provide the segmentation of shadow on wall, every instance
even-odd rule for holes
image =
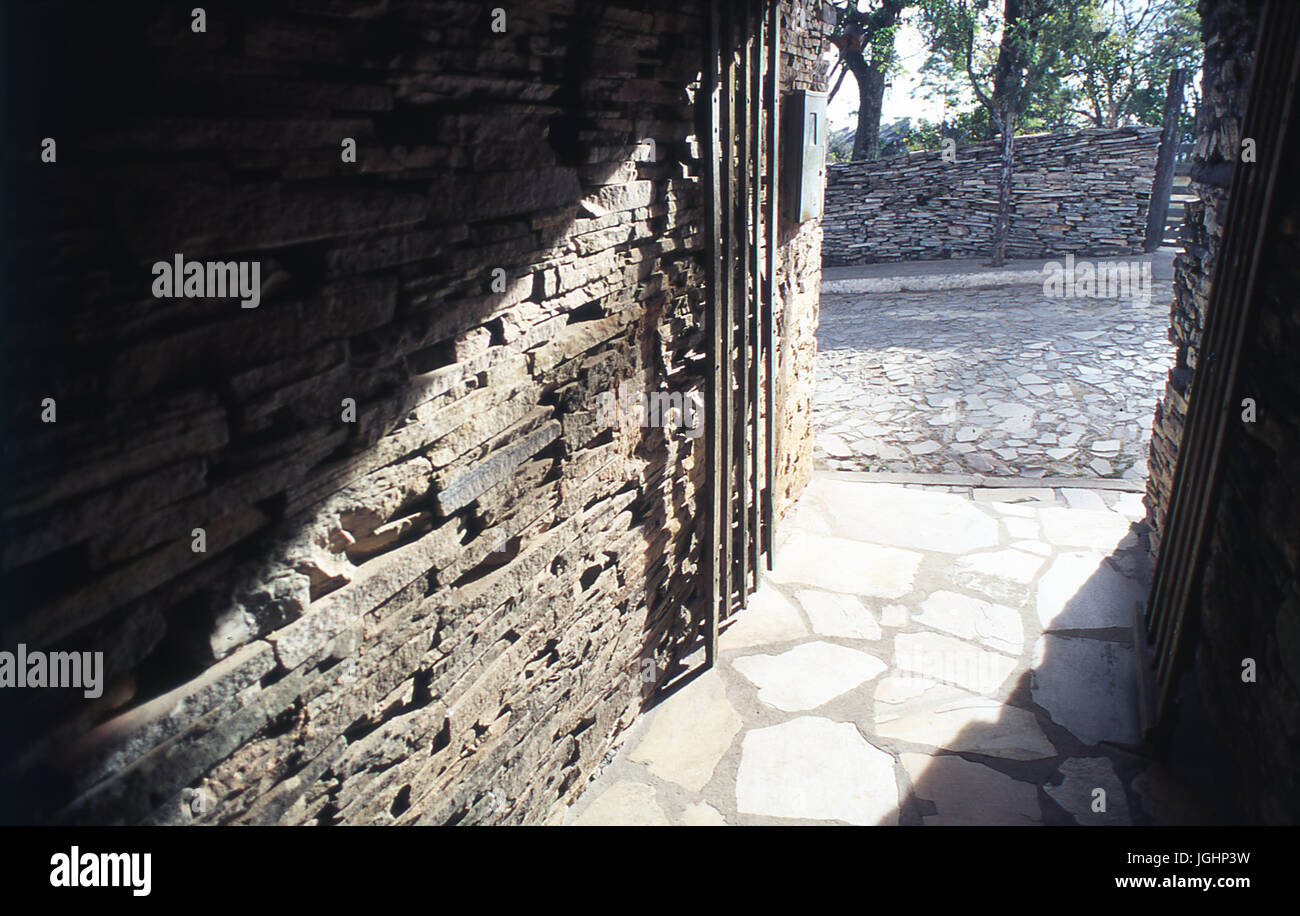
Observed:
[[[460,21],[434,4],[306,15],[293,4],[241,4],[193,34],[185,11],[148,1],[104,10],[60,3],[15,12],[7,32],[26,44],[8,59],[31,80],[7,82],[26,130],[10,161],[22,181],[9,268],[25,292],[6,332],[7,425],[4,647],[104,652],[103,697],[6,691],[5,820],[175,823],[498,822],[540,819],[584,782],[620,722],[650,693],[693,628],[677,609],[689,601],[697,553],[691,505],[703,471],[687,434],[596,421],[598,393],[686,390],[701,384],[699,174],[688,147],[700,22],[671,3],[616,5],[581,0],[565,15],[517,10],[499,38],[480,7]],[[258,261],[262,280],[255,310],[220,298],[152,299],[150,265],[180,252],[190,261]],[[58,137],[58,167],[37,161],[37,137]],[[57,423],[37,424],[29,405],[56,400]],[[356,139],[356,163],[340,157],[340,136]]]

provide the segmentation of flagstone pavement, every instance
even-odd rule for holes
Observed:
[[[566,824],[689,825],[834,823],[858,825],[1049,824],[1111,825],[1196,822],[1195,807],[1164,772],[1140,752],[1132,620],[1149,581],[1138,493],[1066,488],[981,489],[868,482],[856,474],[821,471],[780,526],[775,568],[721,634],[718,662],[637,719],[577,802],[555,820]]]
[[[994,476],[1144,478],[1154,410],[1174,358],[1168,334],[1173,252],[1164,250],[1147,258],[1154,269],[1148,299],[1055,298],[1044,295],[1042,284],[980,288],[842,294],[822,291],[814,404],[815,456],[819,467],[842,470],[978,474]],[[896,266],[896,270],[922,268],[941,274],[962,269],[939,262]],[[890,265],[873,265],[876,274]]]

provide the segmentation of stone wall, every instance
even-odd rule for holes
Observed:
[[[812,478],[814,434],[812,421],[821,273],[821,227],[819,221],[808,221],[797,228],[785,241],[778,269],[777,356],[777,374],[774,397],[778,407],[776,452],[777,458],[775,511],[779,517],[787,510]]]
[[[778,406],[776,451],[777,457],[775,510],[779,518],[812,478],[814,434],[812,420],[821,280],[823,219],[796,223],[783,214],[779,231],[780,246],[777,269],[777,299],[775,323],[778,343],[774,398]],[[833,30],[839,15],[832,3],[815,0],[783,4],[783,20],[781,78],[783,92],[802,90],[826,91],[829,63],[823,56],[828,46],[826,38]]]
[[[1265,237],[1257,305],[1241,356],[1238,395],[1257,400],[1257,422],[1232,424],[1222,455],[1222,490],[1210,513],[1209,539],[1204,560],[1195,677],[1223,744],[1236,757],[1238,770],[1245,776],[1244,801],[1250,813],[1266,824],[1300,824],[1300,609],[1300,485],[1295,472],[1300,454],[1300,374],[1295,370],[1300,347],[1300,311],[1296,307],[1296,291],[1300,286],[1300,184],[1294,169],[1283,167],[1276,193],[1273,229]],[[1300,118],[1293,112],[1283,163],[1300,158]],[[1243,664],[1253,659],[1254,680],[1243,680]]]
[[[997,207],[1000,140],[957,147],[950,163],[940,151],[919,151],[883,160],[829,164],[825,199],[823,262],[831,266],[897,261],[988,257]],[[1043,134],[1016,138],[1011,221],[1007,248],[1008,258],[1036,258],[1060,255],[1093,256],[1141,252],[1160,136],[1159,128],[1124,128],[1113,130],[1085,130],[1066,135]]]
[[[1202,4],[1202,38],[1205,44],[1200,107],[1189,183],[1197,198],[1187,203],[1179,234],[1182,250],[1175,259],[1175,276],[1169,337],[1175,348],[1175,362],[1162,400],[1157,406],[1151,444],[1146,497],[1153,555],[1157,553],[1168,507],[1179,442],[1186,417],[1192,374],[1195,368],[1212,277],[1222,239],[1222,225],[1227,215],[1227,194],[1235,161],[1240,154],[1241,126],[1249,90],[1256,35],[1262,3],[1255,0]]]
[[[1238,800],[1250,815],[1265,823],[1294,824],[1300,820],[1300,659],[1300,491],[1293,472],[1300,452],[1300,377],[1294,368],[1300,348],[1300,315],[1294,305],[1300,274],[1300,184],[1293,169],[1283,168],[1273,197],[1274,212],[1261,257],[1255,315],[1246,330],[1236,394],[1257,400],[1257,422],[1230,425],[1221,457],[1222,488],[1210,514],[1201,592],[1192,605],[1191,631],[1196,641],[1193,676],[1220,742],[1234,758],[1243,780]],[[1177,259],[1170,335],[1179,356],[1157,414],[1146,503],[1157,535],[1163,529],[1193,373],[1197,366],[1211,283],[1222,244],[1232,172],[1240,150],[1262,3],[1252,0],[1206,0],[1201,4],[1205,57],[1202,107],[1191,179],[1199,199],[1190,205],[1181,230],[1184,250]],[[1276,151],[1286,164],[1300,156],[1300,120],[1293,111],[1285,150]],[[1255,664],[1255,679],[1243,680],[1243,666],[1248,658]]]
[[[495,32],[489,6],[453,0],[278,0],[209,8],[204,32],[193,32],[189,7],[139,0],[110,7],[56,2],[8,11],[14,123],[8,146],[16,235],[4,267],[21,289],[5,333],[4,649],[103,651],[103,696],[72,690],[3,691],[5,820],[107,823],[534,823],[549,820],[572,798],[693,636],[687,605],[701,596],[694,496],[703,482],[703,437],[638,425],[634,409],[642,394],[703,386],[703,217],[694,100],[705,32],[700,8],[667,0],[548,0],[506,6],[505,32]],[[810,472],[810,357],[819,279],[816,223],[795,231],[781,249],[782,488],[792,495]],[[186,259],[260,264],[257,307],[220,297],[155,298],[153,263]],[[783,84],[824,88],[823,3],[794,0]],[[617,423],[600,419],[600,394],[617,396]],[[56,139],[57,160],[41,162],[42,138]]]

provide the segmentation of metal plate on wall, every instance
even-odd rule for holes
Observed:
[[[799,222],[820,218],[823,211],[826,154],[828,146],[827,93],[808,90],[798,90],[789,94],[783,102],[786,114],[786,149],[783,154],[783,166],[788,189],[787,212],[797,213]]]

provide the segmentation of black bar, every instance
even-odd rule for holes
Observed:
[[[750,293],[749,274],[751,236],[749,226],[750,162],[752,150],[750,76],[754,52],[752,30],[752,0],[736,0],[739,4],[740,46],[740,72],[738,82],[738,149],[739,183],[735,201],[738,244],[738,258],[735,267],[738,279],[739,309],[736,316],[739,341],[737,366],[738,408],[735,422],[737,522],[736,577],[739,607],[746,607],[749,589],[749,478],[750,450],[747,446],[747,419],[750,402],[749,376],[747,369],[750,343],[749,322]]]
[[[721,620],[730,614],[734,589],[733,569],[734,517],[734,416],[734,324],[735,278],[735,130],[736,62],[734,0],[725,0],[723,23],[723,55],[725,69],[721,126],[723,191],[723,206],[724,274],[721,289],[723,301],[719,357],[722,362],[722,412],[719,419],[723,453],[721,480],[726,481],[723,497],[723,535],[721,541],[722,595]]]
[[[747,271],[751,284],[748,337],[752,343],[746,356],[750,395],[746,403],[749,418],[750,468],[752,475],[746,482],[749,499],[749,564],[753,574],[753,586],[757,588],[760,557],[761,451],[760,425],[761,401],[760,374],[761,334],[760,325],[762,308],[760,227],[761,219],[762,135],[762,83],[764,20],[761,0],[750,0],[751,26],[749,42],[751,49],[750,86],[749,91],[751,119],[750,129],[752,174],[749,223],[751,260]]]
[[[708,525],[707,540],[700,547],[710,589],[710,598],[704,629],[707,665],[711,667],[716,659],[721,592],[719,558],[722,535],[722,462],[720,427],[722,391],[721,387],[720,334],[721,301],[720,296],[721,266],[720,262],[721,196],[719,169],[721,153],[720,138],[720,101],[719,0],[710,0],[708,56],[703,68],[708,96],[708,121],[705,135],[701,139],[701,155],[706,160],[707,199],[710,203],[708,226],[708,291],[706,315],[708,341],[708,405],[706,418],[707,448]]]
[[[774,517],[776,486],[775,414],[776,410],[775,355],[776,262],[778,239],[778,179],[779,150],[778,141],[780,74],[780,0],[769,0],[768,82],[767,113],[768,122],[767,203],[767,263],[764,341],[765,404],[766,408],[764,444],[765,450],[765,490],[763,535],[768,569],[772,570],[774,559]]]

